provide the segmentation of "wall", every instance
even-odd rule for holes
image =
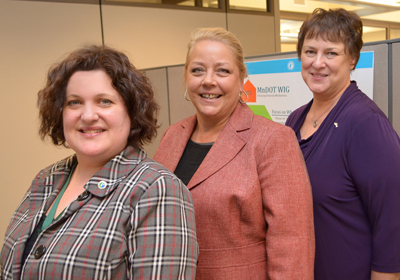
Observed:
[[[392,83],[393,81],[392,87],[392,91],[393,95],[391,98],[393,102],[393,125],[396,130],[400,136],[400,79],[397,77],[400,77],[400,42],[398,42],[393,44],[392,49],[392,59],[391,63],[393,72],[392,78],[393,76]]]
[[[400,134],[400,80],[395,78],[400,76],[400,40],[394,40],[390,41],[384,41],[377,43],[369,43],[364,45],[361,51],[366,52],[372,51],[374,54],[373,100],[379,107],[389,118],[398,134]],[[192,104],[183,98],[182,79],[184,65],[176,65],[171,67],[167,67],[160,69],[150,69],[146,70],[146,74],[158,85],[160,94],[164,95],[165,100],[168,100],[168,107],[164,108],[164,112],[169,118],[168,124],[172,124],[189,116],[194,114],[195,110]],[[277,53],[246,58],[246,62],[255,61],[272,60],[292,58],[297,58],[297,52],[288,52],[286,53]],[[159,131],[162,133],[168,125],[164,123]],[[155,144],[160,143],[158,138]]]
[[[31,181],[38,171],[48,165],[69,155],[73,151],[63,148],[56,148],[50,142],[41,142],[37,134],[38,126],[36,100],[38,91],[44,84],[47,71],[51,64],[58,60],[66,53],[87,44],[102,44],[102,37],[99,5],[93,4],[73,4],[32,1],[0,0],[0,89],[4,106],[0,112],[2,139],[0,145],[0,175],[3,180],[0,199],[0,240],[3,240],[5,231],[12,214],[20,202]],[[250,13],[242,14],[226,14],[222,12],[182,10],[104,5],[102,9],[105,43],[126,52],[137,68],[149,68],[184,63],[187,43],[192,30],[199,27],[224,27],[236,34],[243,43],[246,56],[257,55],[279,51],[279,19],[265,15],[261,16]],[[165,85],[166,79],[152,80],[161,108],[160,116],[161,132],[170,123],[168,107],[181,113],[191,114],[190,110],[181,110],[179,103],[169,105]],[[161,135],[152,144],[146,147],[148,154],[153,156]],[[170,85],[170,91],[180,95],[180,82]],[[279,0],[274,0],[274,12],[279,11]],[[180,70],[171,68],[167,71]]]
[[[2,134],[0,148],[0,175],[2,182],[0,201],[0,236],[1,244],[10,218],[29,186],[31,181],[38,171],[46,166],[71,154],[70,150],[57,148],[50,144],[41,142],[37,134],[38,127],[36,101],[38,91],[44,84],[47,70],[52,63],[60,58],[63,54],[84,44],[101,44],[101,32],[98,18],[99,9],[94,5],[11,1],[0,1],[0,91],[4,105],[0,113],[0,130]]]

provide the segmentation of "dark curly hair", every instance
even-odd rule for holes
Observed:
[[[300,29],[298,36],[297,51],[298,57],[300,60],[303,45],[305,39],[317,38],[318,37],[334,42],[342,42],[345,46],[345,53],[347,54],[355,60],[355,67],[359,59],[361,49],[363,45],[362,35],[363,31],[363,26],[362,21],[356,13],[342,9],[343,8],[325,10],[321,8],[317,8],[313,12],[303,23]]]
[[[62,145],[67,147],[63,129],[63,109],[65,105],[66,95],[66,89],[69,79],[75,72],[80,71],[102,70],[106,72],[111,79],[113,87],[116,89],[122,98],[127,109],[131,124],[131,132],[126,144],[135,147],[141,147],[145,144],[150,142],[157,133],[157,116],[159,107],[155,101],[153,91],[149,81],[129,60],[126,55],[116,50],[106,46],[97,46],[93,45],[76,50],[71,53],[62,61],[53,65],[49,70],[45,87],[38,92],[38,101],[40,124],[39,135],[43,141],[48,135],[56,146]]]

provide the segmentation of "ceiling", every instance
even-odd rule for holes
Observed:
[[[400,23],[400,0],[280,0],[280,10],[282,11],[306,13],[311,13],[316,8],[322,8],[327,9],[332,8],[342,8],[356,12],[362,19],[396,22]]]
[[[280,0],[281,22],[281,41],[285,43],[293,43],[297,42],[297,33],[304,19],[300,17],[298,20],[295,20],[297,14],[301,15],[310,14],[316,8],[330,9],[341,8],[355,12],[363,19],[364,23],[363,33],[365,38],[369,41],[386,40],[386,29],[390,24],[392,28],[400,28],[400,0]],[[284,18],[289,15],[288,19]]]

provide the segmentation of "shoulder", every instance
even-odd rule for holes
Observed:
[[[196,115],[192,115],[194,116],[191,116],[182,120],[171,125],[166,129],[163,135],[165,136],[166,135],[172,132],[176,132],[184,130],[186,128],[194,126],[196,123]]]
[[[369,127],[368,123],[375,119],[385,125],[391,126],[391,125],[387,117],[383,112],[370,98],[360,91],[357,91],[349,98],[341,112],[341,119],[345,120],[348,124],[350,129],[362,127]]]
[[[293,133],[292,129],[286,126],[270,120],[262,116],[254,114],[252,110],[246,105],[238,104],[237,108],[232,115],[228,123],[236,132],[246,138],[261,138],[265,141],[271,136],[275,134],[288,134]]]
[[[37,175],[35,176],[34,180],[43,180],[51,175],[55,173],[62,172],[69,172],[70,169],[72,165],[76,162],[76,158],[75,155],[71,155],[61,160],[46,167],[39,171]]]
[[[148,208],[161,207],[175,207],[179,205],[183,207],[193,209],[193,200],[190,192],[182,181],[177,176],[162,165],[155,161],[149,158],[145,158],[124,180],[123,185],[124,192],[130,193],[129,204],[135,207],[146,204]]]
[[[156,161],[152,159],[147,157],[147,158],[143,160],[140,164],[140,168],[146,169],[146,173],[154,174],[153,175],[156,181],[159,178],[164,177],[169,178],[174,180],[177,179],[176,175],[169,170],[161,164]]]
[[[141,185],[141,187],[146,189],[154,185],[161,184],[165,186],[172,185],[176,186],[180,188],[186,188],[177,176],[165,167],[159,163],[152,159],[146,157],[131,171],[125,179],[125,181],[129,181],[130,185],[132,183]]]
[[[248,106],[240,109],[240,114],[237,114],[231,123],[231,125],[235,127],[237,135],[247,140],[250,145],[254,145],[262,149],[265,147],[270,147],[272,143],[285,143],[288,141],[295,140],[295,136],[293,130],[289,127],[270,120],[262,116],[255,115]]]
[[[299,120],[310,105],[310,103],[308,103],[298,108],[291,113],[290,114],[286,121],[286,125],[293,128],[296,122]]]
[[[293,130],[289,127],[276,122],[274,122],[264,117],[256,115],[254,115],[252,130],[256,133],[265,136],[273,137],[274,136],[288,136],[294,134]]]

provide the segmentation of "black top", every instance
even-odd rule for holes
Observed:
[[[187,186],[193,176],[204,159],[211,148],[214,142],[208,143],[199,143],[193,142],[190,138],[184,151],[175,171],[176,176]]]

